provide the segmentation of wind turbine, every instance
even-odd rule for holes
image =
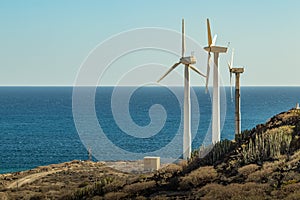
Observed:
[[[230,86],[231,88],[232,78],[232,73],[235,73],[235,80],[236,78],[235,87],[235,135],[240,134],[241,130],[241,122],[240,115],[241,117],[240,106],[240,74],[244,72],[244,68],[233,68],[233,60],[234,54],[234,50],[233,48],[232,53],[231,61],[232,62],[228,63],[228,66],[230,74]],[[232,90],[231,91],[232,93]]]
[[[183,159],[188,160],[191,156],[191,122],[190,118],[191,118],[190,97],[190,86],[189,73],[189,69],[191,69],[200,75],[204,77],[207,77],[202,73],[194,66],[192,65],[196,63],[196,57],[195,59],[194,55],[188,56],[185,57],[185,42],[184,23],[184,19],[182,19],[182,54],[180,60],[171,67],[158,81],[159,82],[163,79],[173,70],[179,65],[182,64],[185,66],[184,69],[184,123],[183,144]]]
[[[209,20],[208,18],[207,21],[208,43],[208,46],[203,48],[208,52],[207,68],[206,83],[206,91],[208,90],[208,86],[210,67],[209,60],[210,62],[211,52],[214,54],[214,58],[213,79],[213,98],[212,103],[213,101],[212,110],[212,142],[213,144],[219,141],[220,141],[220,96],[219,79],[218,64],[219,54],[222,53],[226,53],[227,51],[227,47],[216,46],[215,44],[217,36],[215,35],[213,39],[212,38]]]

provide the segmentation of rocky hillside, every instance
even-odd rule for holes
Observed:
[[[292,110],[281,113],[269,119],[267,123],[258,125],[251,130],[247,130],[236,136],[235,141],[226,140],[216,144],[208,154],[199,159],[199,153],[195,152],[193,158],[187,163],[171,164],[154,173],[138,174],[124,173],[110,169],[103,164],[87,163],[76,164],[78,168],[74,167],[64,170],[59,168],[44,170],[49,174],[43,174],[43,178],[26,182],[26,176],[19,176],[24,179],[21,186],[14,185],[14,180],[8,181],[4,179],[19,178],[12,175],[2,176],[0,195],[5,199],[52,199],[167,199],[283,199],[300,199],[300,110]],[[201,148],[200,156],[208,148]],[[28,173],[33,176],[37,173]],[[47,187],[51,183],[51,187]]]

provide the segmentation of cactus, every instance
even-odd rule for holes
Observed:
[[[211,146],[206,146],[208,147],[201,146],[198,152],[199,158],[201,158],[201,163],[205,165],[205,164],[209,164],[209,165],[213,164],[217,161],[221,159],[227,153],[232,149],[233,143],[232,141],[226,140],[222,140],[224,141],[217,142],[213,147]]]
[[[83,199],[97,195],[102,195],[105,193],[104,188],[106,186],[112,183],[115,180],[111,177],[107,176],[108,177],[104,177],[97,182],[92,185],[81,188],[69,196],[65,196],[64,199],[71,200],[79,200]]]
[[[293,129],[289,126],[282,126],[282,127],[266,131],[265,133],[259,133],[255,134],[255,137],[251,138],[250,138],[248,143],[244,145],[242,145],[242,149],[241,153],[242,153],[243,160],[245,164],[253,162],[262,161],[267,160],[265,159],[275,158],[289,151],[291,142],[292,140]]]

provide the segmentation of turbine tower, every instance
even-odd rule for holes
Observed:
[[[204,77],[207,77],[202,73],[194,66],[192,65],[196,63],[196,59],[193,55],[185,57],[185,42],[184,23],[184,19],[182,19],[182,54],[180,60],[171,67],[158,81],[159,82],[163,79],[173,70],[179,65],[182,64],[185,66],[184,69],[184,122],[183,143],[183,159],[188,160],[191,156],[191,121],[190,94],[190,86],[189,73],[189,69],[191,69],[200,75]]]
[[[212,110],[212,143],[214,144],[219,141],[220,141],[220,96],[219,79],[218,62],[220,53],[226,53],[227,51],[227,47],[216,46],[215,44],[217,36],[215,35],[213,39],[212,38],[209,20],[208,18],[207,20],[208,43],[208,46],[203,48],[208,52],[207,68],[206,81],[206,91],[208,90],[208,86],[210,67],[209,61],[211,56],[211,51],[214,55],[214,59],[213,76],[213,98],[212,103],[213,101]]]
[[[235,133],[236,135],[241,133],[241,123],[240,100],[240,74],[244,72],[244,68],[233,68],[233,60],[234,54],[234,50],[233,48],[232,53],[231,61],[232,62],[228,63],[228,66],[230,74],[230,85],[231,87],[232,79],[232,72],[233,74],[234,72],[236,81],[235,82]],[[232,89],[231,91],[231,97],[232,95]]]

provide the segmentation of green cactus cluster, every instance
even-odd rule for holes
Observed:
[[[222,141],[215,144],[212,150],[209,154],[208,159],[209,163],[211,163],[212,164],[221,159],[221,157],[225,157],[224,156],[232,147],[232,142],[228,140],[222,140]]]
[[[235,143],[233,141],[227,140],[223,140],[219,142],[218,142],[214,145],[203,147],[205,146],[201,146],[199,150],[194,154],[201,158],[201,165],[212,165],[216,163],[214,162],[221,160],[233,147]],[[195,160],[194,158],[193,160]]]
[[[244,130],[243,132],[239,134],[235,134],[235,141],[239,142],[238,143],[246,140],[251,137],[252,131],[248,130]]]
[[[264,133],[256,134],[248,140],[248,143],[241,144],[241,151],[243,162],[246,164],[254,162],[267,160],[276,158],[281,155],[289,152],[290,146],[293,136],[293,127],[289,126],[284,126],[274,129],[268,130]]]
[[[279,156],[283,154],[289,154],[290,150],[298,149],[299,143],[297,138],[298,128],[300,131],[300,122],[299,125],[286,125],[275,128],[267,129],[262,125],[252,130],[246,130],[241,133],[236,135],[234,141],[224,140],[219,142],[214,145],[208,146],[207,147],[201,146],[199,150],[194,152],[192,158],[189,163],[191,170],[198,166],[211,165],[219,164],[217,163],[222,161],[227,155],[235,157],[236,155],[243,164],[256,163],[268,160],[276,159]],[[235,152],[231,151],[237,149]]]

